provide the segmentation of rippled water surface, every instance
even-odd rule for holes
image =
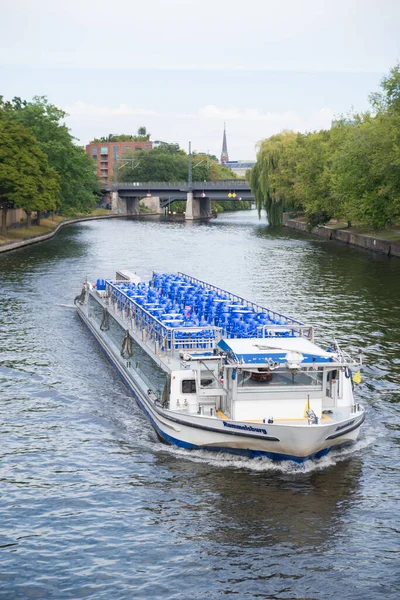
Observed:
[[[224,215],[206,225],[128,220],[91,221],[65,228],[51,241],[0,256],[0,411],[0,598],[199,599],[392,599],[400,597],[399,500],[400,260],[377,256],[330,242],[289,233],[273,233],[251,212]],[[367,419],[356,447],[301,466],[175,450],[160,443],[143,414],[74,312],[72,302],[86,276],[90,278],[113,276],[116,269],[126,267],[148,278],[154,270],[183,271],[317,326],[317,333],[328,339],[334,335],[351,352],[363,347],[367,364],[357,393],[367,410]]]

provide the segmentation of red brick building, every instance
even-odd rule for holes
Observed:
[[[120,167],[122,163],[118,159],[122,158],[124,153],[128,151],[135,152],[139,150],[148,151],[152,149],[152,142],[148,140],[142,141],[110,142],[95,142],[91,143],[86,146],[86,152],[90,155],[97,166],[97,174],[101,183],[112,183],[114,180],[114,167]]]

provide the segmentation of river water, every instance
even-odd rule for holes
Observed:
[[[255,598],[291,599],[394,599],[400,596],[399,499],[400,261],[294,233],[274,233],[251,211],[223,215],[206,224],[127,220],[92,221],[63,228],[51,241],[0,256],[0,387],[0,598],[180,599]],[[363,348],[367,364],[357,394],[368,410],[360,439],[353,448],[333,453],[318,462],[298,465],[175,450],[160,443],[142,412],[71,307],[85,277],[94,278],[112,276],[117,268],[129,268],[148,278],[154,270],[183,271],[315,325],[326,341],[334,336],[351,352]]]

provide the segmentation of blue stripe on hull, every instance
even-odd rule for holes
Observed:
[[[138,405],[146,414],[151,424],[155,430],[159,438],[166,443],[177,447],[189,450],[204,450],[210,452],[225,453],[235,455],[243,456],[247,458],[267,458],[274,461],[279,461],[288,460],[298,463],[302,463],[308,460],[319,459],[326,455],[333,449],[339,449],[345,446],[351,445],[356,442],[348,442],[338,445],[331,446],[306,457],[300,457],[279,453],[256,450],[231,448],[208,446],[200,446],[180,440],[169,435],[159,428],[153,417],[125,374],[106,347],[100,344],[100,347],[113,365],[117,367],[117,371],[121,378],[132,393]],[[85,316],[78,312],[79,316],[90,332],[97,340],[97,337],[87,322]]]
[[[180,448],[191,450],[204,450],[210,452],[224,453],[242,456],[253,459],[254,458],[267,458],[274,461],[281,461],[286,460],[298,463],[302,463],[308,460],[316,460],[325,456],[333,449],[339,449],[346,446],[352,445],[355,442],[349,442],[323,449],[311,455],[304,457],[299,457],[285,454],[266,451],[209,446],[199,446],[185,442],[184,442],[173,437],[160,430],[150,415],[145,411],[149,418],[160,439],[168,444],[176,446]]]

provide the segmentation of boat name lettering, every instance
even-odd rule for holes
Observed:
[[[353,420],[342,425],[337,427],[335,431],[337,431],[352,425],[355,421],[354,418]]]
[[[238,429],[248,431],[265,434],[267,434],[267,433],[266,429],[256,428],[252,426],[244,425],[236,425],[225,421],[223,422],[225,427]]]

